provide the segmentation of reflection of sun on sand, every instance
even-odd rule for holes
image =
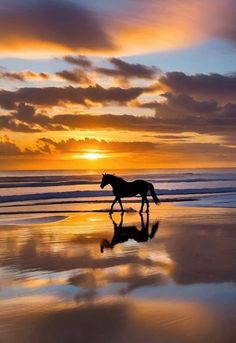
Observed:
[[[175,207],[169,204],[164,204],[155,210],[151,210],[149,218],[150,228],[157,220],[160,224],[153,238],[141,243],[131,238],[118,244],[112,249],[106,249],[102,255],[100,249],[101,239],[105,238],[110,241],[114,234],[114,223],[107,213],[65,213],[66,219],[41,225],[37,224],[12,226],[0,225],[0,270],[1,274],[0,283],[1,296],[0,305],[0,340],[4,342],[76,342],[104,342],[109,340],[115,343],[170,342],[196,343],[201,342],[231,343],[235,331],[233,323],[235,296],[235,235],[236,212],[232,209],[194,208]],[[122,230],[136,227],[138,231],[142,225],[141,216],[136,212],[124,214]],[[119,223],[121,217],[120,213],[114,213],[113,220]],[[96,209],[105,204],[93,205]],[[222,334],[226,329],[227,337]],[[144,219],[146,223],[146,213]]]

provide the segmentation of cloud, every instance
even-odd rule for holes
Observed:
[[[81,104],[86,105],[86,100],[96,103],[102,103],[103,105],[114,102],[120,104],[124,104],[129,101],[134,100],[148,89],[144,87],[132,87],[128,88],[114,87],[104,88],[98,85],[94,86],[90,86],[86,88],[80,87],[49,87],[39,88],[29,87],[21,88],[15,91],[0,90],[0,106],[6,109],[14,109],[18,103],[22,102],[34,105],[51,106],[68,103]]]
[[[82,158],[84,152],[91,150],[98,150],[103,153],[108,154],[109,158],[107,164],[111,163],[117,159],[114,154],[127,154],[126,159],[130,157],[130,165],[133,166],[139,162],[153,165],[157,162],[175,166],[176,162],[181,163],[188,163],[191,165],[203,165],[214,163],[220,163],[222,164],[234,161],[236,157],[236,147],[231,147],[212,142],[210,143],[200,143],[184,142],[180,141],[176,145],[176,141],[168,142],[159,140],[158,142],[140,141],[124,142],[126,141],[109,141],[86,138],[84,139],[78,139],[71,138],[59,141],[47,138],[42,138],[38,141],[42,151],[43,147],[51,152],[61,156],[70,155],[75,155],[78,160],[80,153]],[[134,162],[132,164],[132,158]]]
[[[53,131],[57,130],[61,131],[65,129],[62,125],[56,124],[51,123],[50,117],[46,115],[42,114],[36,112],[35,108],[33,106],[21,103],[16,107],[16,110],[11,112],[11,115],[4,115],[0,116],[0,130],[6,129],[10,131],[16,132],[35,133],[45,130]]]
[[[127,79],[137,78],[150,80],[155,78],[159,70],[158,68],[153,66],[151,67],[146,66],[141,64],[134,64],[128,63],[117,58],[112,58],[108,61],[115,67],[115,69],[103,68],[97,68],[94,70],[98,73],[108,76],[115,77],[119,77]]]
[[[23,149],[6,139],[0,139],[0,158],[3,168],[16,168],[20,166],[26,165],[30,166],[34,162],[40,166],[46,165],[46,168],[55,166],[63,168],[66,158],[68,167],[73,168],[76,159],[77,160],[90,150],[98,150],[102,153],[101,158],[98,163],[101,168],[114,168],[115,164],[119,169],[119,159],[124,157],[124,163],[128,164],[131,168],[138,164],[154,167],[157,163],[160,165],[166,165],[174,167],[178,163],[187,166],[193,166],[197,167],[221,165],[222,167],[231,166],[236,157],[236,147],[227,146],[216,143],[195,143],[178,141],[169,142],[158,140],[158,142],[138,141],[107,141],[88,138],[82,139],[77,139],[71,138],[59,141],[43,137],[37,140],[36,144],[36,148],[32,148],[30,144]],[[86,166],[86,161],[81,160],[80,165]]]
[[[12,81],[19,81],[24,82],[30,79],[40,79],[47,80],[50,78],[50,74],[41,72],[42,73],[38,73],[30,71],[13,72],[9,71],[0,71],[0,79],[6,79]]]
[[[232,131],[236,123],[236,118],[234,114],[236,109],[236,104],[227,104],[222,106],[213,100],[207,101],[199,101],[187,95],[175,95],[171,93],[167,93],[162,95],[166,100],[165,102],[153,102],[141,104],[140,107],[151,108],[155,110],[155,117],[156,123],[159,123],[159,128],[162,133],[164,128],[166,128],[166,132],[193,132],[215,134],[224,134]]]
[[[57,72],[56,71],[56,75],[65,80],[69,82],[83,84],[83,85],[87,85],[92,84],[92,82],[88,77],[86,74],[86,73],[79,69],[75,69],[71,70],[64,70]]]
[[[158,134],[163,133],[174,134],[188,132],[217,135],[224,137],[231,136],[234,131],[236,120],[235,114],[236,108],[236,104],[228,104],[221,106],[213,101],[198,101],[186,95],[175,95],[168,93],[161,95],[166,102],[150,102],[138,104],[140,107],[152,109],[156,112],[154,116],[141,116],[129,115],[107,114],[96,115],[88,114],[61,114],[50,116],[36,112],[35,108],[31,105],[20,103],[11,114],[0,117],[0,124],[2,128],[12,129],[12,131],[29,130],[72,130],[76,129],[87,130],[102,130],[106,129],[132,131],[144,131],[154,132]],[[16,126],[16,120],[20,121]]]
[[[14,143],[9,140],[8,136],[3,136],[5,137],[0,137],[0,156],[5,157],[9,157],[9,158],[18,156],[22,156],[33,155],[31,156],[37,155],[44,152],[44,147],[40,148],[39,146],[38,149],[39,150],[32,150],[31,148],[27,148],[23,150],[19,148],[17,144]]]
[[[121,45],[124,51],[137,54],[149,52],[169,50],[184,48],[214,39],[223,40],[235,44],[235,14],[236,10],[235,1],[231,0],[207,0],[203,2],[197,0],[183,1],[176,0],[156,1],[150,0],[145,2],[126,0],[127,7],[121,8],[118,14],[111,16],[116,31],[117,45]]]
[[[9,141],[7,137],[6,137],[1,138],[0,136],[0,155],[3,156],[13,156],[21,154],[21,152],[18,146],[15,144]]]
[[[92,115],[80,115],[64,114],[52,116],[50,122],[53,124],[63,125],[71,129],[108,129],[134,131],[150,131],[158,133],[169,133],[192,132],[214,134],[220,134],[224,135],[233,131],[236,123],[235,110],[236,112],[236,104],[229,104],[222,106],[213,101],[197,101],[190,97],[182,95],[178,96],[168,93],[162,96],[167,100],[164,102],[153,102],[140,104],[141,107],[155,109],[155,116],[116,115],[114,114]]]
[[[85,68],[90,68],[92,67],[92,63],[86,56],[80,55],[74,55],[76,56],[70,55],[66,55],[68,56],[64,56],[63,60],[70,64]]]
[[[236,44],[236,28],[235,24],[236,20],[236,4],[234,0],[227,0],[225,4],[225,6],[223,6],[222,17],[222,19],[224,15],[225,19],[221,22],[217,23],[216,34],[217,35],[223,39],[226,40],[234,45]]]
[[[50,118],[46,115],[42,114],[38,114],[33,106],[22,103],[20,103],[17,107],[16,111],[12,112],[12,117],[15,119],[19,120],[28,124],[36,124],[42,126],[40,127],[48,128],[52,130],[52,125],[50,125]]]
[[[105,9],[103,3],[89,3],[84,0],[78,2],[62,0],[28,0],[24,1],[16,0],[2,0],[0,11],[0,30],[4,33],[1,38],[0,48],[2,52],[15,54],[20,52],[24,54],[33,53],[38,55],[41,51],[50,55],[52,51],[60,54],[81,52],[82,53],[89,52],[94,54],[103,53],[129,54],[177,49],[192,46],[213,39],[220,39],[235,44],[236,40],[235,22],[236,14],[236,8],[234,0],[207,0],[203,2],[196,0],[182,1],[176,0],[156,1],[150,0],[145,2],[141,1],[125,0],[118,6],[108,2]],[[82,58],[77,57],[77,65],[87,67]],[[76,63],[76,59],[72,60],[69,55],[67,59],[69,63]]]
[[[14,72],[1,71],[0,74],[0,79],[7,79],[17,81],[25,81],[24,75],[22,75],[21,71],[20,73]]]
[[[0,115],[0,130],[6,129],[10,131],[17,132],[33,133],[42,131],[42,129],[32,127],[25,123],[17,120],[16,121],[14,117],[7,115]]]
[[[109,59],[109,61],[113,66],[115,68],[110,68],[98,67],[94,66],[88,59],[83,56],[78,56],[65,56],[63,59],[67,62],[73,65],[75,65],[78,67],[71,70],[65,70],[57,72],[56,71],[56,75],[67,81],[75,83],[87,84],[93,84],[92,80],[88,77],[88,73],[92,73],[94,75],[98,74],[98,76],[103,75],[114,78],[121,82],[126,84],[126,89],[128,86],[128,81],[134,79],[140,79],[151,80],[155,79],[160,71],[157,67],[153,66],[146,66],[142,64],[136,64],[128,63],[120,59],[114,57]]]
[[[58,0],[42,0],[40,1],[33,0],[25,2],[9,1],[4,1],[0,8],[0,30],[3,34],[1,38],[0,49],[3,51],[15,50],[24,51],[31,49],[41,50],[42,48],[50,50],[50,46],[59,49],[75,50],[79,49],[103,51],[113,48],[114,46],[110,39],[109,35],[104,28],[103,24],[94,11],[88,9],[84,6],[76,4],[72,1]]]
[[[188,95],[168,93],[162,94],[160,100],[142,103],[137,101],[135,105],[141,108],[153,109],[154,113],[153,116],[140,116],[123,114],[61,114],[49,115],[41,113],[40,106],[49,106],[62,105],[68,103],[78,103],[86,106],[86,101],[90,101],[103,104],[114,103],[123,104],[139,96],[147,88],[132,88],[124,89],[117,87],[113,87],[105,89],[99,86],[85,88],[79,87],[71,87],[59,88],[55,87],[39,88],[21,88],[15,91],[0,91],[0,104],[6,109],[11,109],[9,115],[4,115],[0,116],[0,128],[16,132],[28,132],[76,130],[105,130],[103,129],[143,132],[152,132],[156,134],[177,134],[189,132],[200,134],[206,134],[220,137],[227,144],[235,145],[234,138],[234,130],[236,123],[236,103],[220,104],[213,100],[198,100]]]
[[[50,146],[53,146],[57,151],[67,153],[77,153],[81,151],[85,151],[91,149],[97,149],[102,150],[108,152],[133,152],[131,153],[140,152],[144,152],[152,150],[156,147],[157,143],[147,142],[140,142],[136,141],[132,142],[124,142],[112,141],[108,142],[104,140],[100,140],[87,138],[78,140],[71,138],[57,142],[51,139],[47,138],[42,138],[38,141],[45,143]]]
[[[16,90],[0,90],[0,106],[10,113],[0,116],[0,129],[10,130],[14,132],[28,132],[76,130],[102,130],[106,129],[145,132],[152,132],[156,134],[177,134],[189,132],[216,136],[227,144],[234,146],[233,135],[236,122],[236,103],[226,101],[227,97],[235,101],[236,87],[236,75],[204,74],[188,75],[178,72],[169,72],[159,78],[158,83],[150,86],[142,87],[111,87],[105,88],[99,85],[84,87],[32,87],[20,88]],[[119,114],[76,114],[64,113],[65,106],[71,104],[78,104],[88,108],[98,104],[103,106],[112,105],[125,105],[132,101],[132,107],[153,110],[153,116]],[[113,71],[128,78],[140,75],[152,78],[158,70],[143,65],[126,63],[119,59],[112,58],[112,63],[117,66]],[[73,70],[57,72],[57,75],[71,82],[90,82],[85,72],[77,68]],[[56,106],[63,108],[63,113],[49,115],[42,111],[42,107],[53,107]],[[144,101],[148,92],[158,88],[159,94],[156,101]],[[168,92],[160,94],[160,92],[168,89]],[[155,98],[152,93],[151,99]]]
[[[168,72],[158,80],[159,85],[158,83],[157,87],[162,87],[171,91],[178,94],[186,94],[198,97],[205,98],[210,98],[219,100],[224,101],[234,101],[236,96],[236,74],[229,75],[215,74],[203,74],[187,75],[182,72]]]

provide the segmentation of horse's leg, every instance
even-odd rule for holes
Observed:
[[[142,195],[142,200],[141,207],[139,213],[142,213],[143,211],[144,203],[144,199],[145,199]]]
[[[108,213],[112,214],[113,210],[113,208],[118,199],[117,198],[116,196],[111,206],[110,212]]]
[[[119,229],[122,229],[123,223],[123,213],[122,211],[121,218],[119,226]]]
[[[123,206],[120,198],[118,198],[118,201],[120,205],[122,213],[124,212]]]
[[[146,213],[149,213],[149,202],[147,197],[145,197],[147,208],[146,209]]]

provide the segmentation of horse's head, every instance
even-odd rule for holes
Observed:
[[[100,186],[102,189],[110,183],[110,177],[109,176],[111,175],[104,173],[106,174],[103,174],[102,180]]]

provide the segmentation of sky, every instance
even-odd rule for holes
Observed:
[[[122,0],[118,1],[104,0],[0,0],[0,170],[66,169],[181,168],[223,168],[236,167],[236,2],[232,0],[165,0]]]

